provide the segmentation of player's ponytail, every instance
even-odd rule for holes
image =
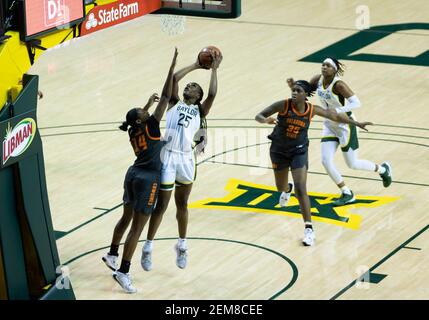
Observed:
[[[341,63],[339,60],[334,57],[329,57],[326,59],[331,59],[334,63],[337,70],[336,73],[341,76],[344,74],[346,68],[345,64]]]
[[[197,133],[194,138],[195,148],[197,154],[204,153],[205,148],[207,144],[208,137],[207,130],[207,121],[203,111],[202,108],[201,102],[204,95],[203,89],[198,85],[200,92],[200,96],[196,103],[198,105],[200,117],[200,129]]]
[[[119,129],[123,131],[127,131],[128,130],[128,126],[129,126],[127,122],[125,120],[119,127]]]
[[[131,127],[135,127],[137,123],[138,117],[138,108],[133,108],[128,111],[126,115],[126,121],[123,122],[122,125],[119,126],[119,129],[123,131],[127,131],[129,126]]]
[[[337,65],[338,69],[337,74],[339,74],[341,77],[344,73],[346,68],[345,64],[341,63],[339,60],[335,59],[334,61]]]

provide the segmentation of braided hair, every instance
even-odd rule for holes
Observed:
[[[313,96],[314,92],[315,92],[314,88],[311,87],[310,83],[304,80],[299,80],[295,82],[294,85],[297,85],[301,87],[306,93],[307,97],[309,97]]]
[[[344,74],[346,68],[345,64],[342,63],[337,59],[333,57],[326,57],[332,59],[334,62],[337,68],[337,72],[336,73],[341,76]]]
[[[141,123],[141,121],[138,115],[139,108],[133,108],[128,111],[126,115],[126,121],[123,122],[119,127],[119,129],[123,131],[127,131],[129,126],[130,127],[132,128],[130,130],[137,127],[137,125]]]
[[[207,144],[207,136],[208,138],[207,129],[207,120],[205,116],[203,116],[204,112],[202,109],[201,101],[202,101],[204,94],[204,92],[200,85],[196,84],[199,89],[200,93],[200,97],[198,99],[195,103],[198,105],[200,117],[200,130],[199,130],[194,138],[195,146],[193,147],[197,150],[197,154],[202,153],[204,153],[205,148]]]

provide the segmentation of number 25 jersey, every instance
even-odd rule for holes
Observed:
[[[182,101],[180,101],[167,112],[166,123],[166,128],[164,136],[165,144],[166,142],[165,148],[170,151],[184,153],[192,152],[193,143],[194,137],[200,128],[200,115],[198,105],[187,105]]]

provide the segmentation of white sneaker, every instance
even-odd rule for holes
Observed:
[[[310,246],[314,245],[315,238],[315,234],[313,230],[314,229],[309,228],[305,228],[303,241],[304,246]]]
[[[291,195],[293,187],[293,183],[288,183],[288,185],[290,192],[282,192],[279,199],[279,205],[282,207],[286,207],[288,202],[289,202]]]
[[[179,268],[183,269],[186,267],[187,263],[187,249],[182,249],[178,247],[178,244],[175,245],[176,257],[176,264]]]
[[[133,293],[137,292],[137,289],[132,285],[131,278],[129,274],[130,273],[125,274],[118,271],[114,271],[112,275],[115,280],[119,283],[126,293]]]
[[[107,253],[106,255],[102,257],[103,262],[105,263],[107,267],[114,271],[116,271],[118,268],[118,256],[110,255]]]
[[[142,268],[146,271],[150,271],[152,268],[152,261],[151,257],[152,251],[144,251],[144,250],[142,251],[141,264]]]

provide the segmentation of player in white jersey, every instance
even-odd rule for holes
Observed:
[[[153,246],[153,240],[166,210],[175,186],[176,217],[178,222],[179,239],[175,246],[176,256],[176,265],[182,269],[186,267],[187,261],[187,245],[186,240],[188,220],[188,201],[196,175],[196,164],[194,151],[195,143],[204,142],[205,118],[208,114],[216,96],[217,90],[217,70],[223,57],[212,52],[213,61],[208,96],[202,103],[204,93],[199,84],[192,82],[187,84],[183,92],[183,100],[180,100],[178,93],[178,82],[192,71],[203,68],[198,61],[174,74],[173,81],[173,93],[167,113],[167,120],[164,140],[167,142],[162,154],[161,186],[156,207],[151,217],[147,237],[143,249],[141,263],[144,270],[149,271],[152,267],[151,255]]]
[[[322,163],[328,174],[341,190],[341,197],[334,202],[334,205],[339,206],[354,202],[355,199],[353,191],[348,188],[334,164],[334,155],[340,145],[344,159],[348,167],[355,170],[373,171],[378,173],[382,179],[384,187],[388,187],[392,181],[392,170],[389,162],[384,162],[380,165],[367,160],[359,159],[358,154],[359,145],[356,127],[352,125],[337,123],[327,119],[323,122],[323,130],[321,142]],[[360,102],[358,98],[349,87],[340,77],[344,72],[344,65],[335,58],[326,58],[322,64],[321,73],[313,77],[310,81],[312,89],[316,90],[322,107],[326,109],[335,109],[338,113],[343,112],[354,119],[352,110],[360,107]],[[293,85],[293,79],[288,79],[289,86]]]

